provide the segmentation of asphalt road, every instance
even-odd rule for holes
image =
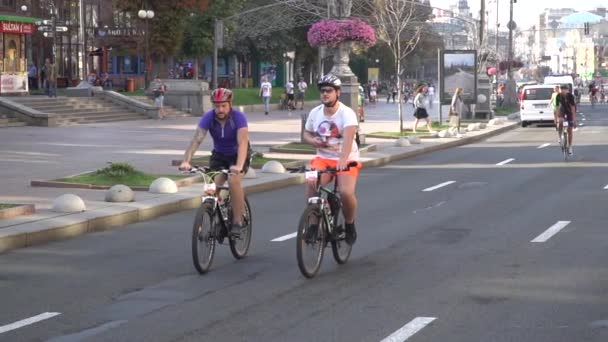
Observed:
[[[392,335],[395,341],[608,341],[608,242],[607,223],[608,150],[605,145],[608,106],[592,110],[582,106],[585,126],[575,134],[575,157],[565,164],[555,141],[557,136],[551,127],[524,127],[480,143],[426,155],[381,167],[362,170],[358,187],[360,206],[357,222],[359,237],[348,265],[338,266],[327,253],[320,275],[312,280],[304,279],[297,270],[294,239],[271,243],[272,239],[294,232],[304,202],[303,187],[297,186],[250,196],[255,230],[249,258],[233,261],[227,246],[219,246],[211,273],[199,277],[192,265],[190,254],[190,232],[194,211],[183,212],[115,230],[11,252],[0,256],[0,341],[329,341],[380,341]],[[454,182],[430,191],[422,191],[447,182]],[[39,322],[21,321],[36,316]]]

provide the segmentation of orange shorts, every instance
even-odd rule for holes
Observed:
[[[335,168],[337,165],[337,160],[327,159],[319,157],[316,157],[312,159],[310,164],[311,168],[318,170],[324,170],[327,168]],[[354,167],[350,167],[348,171],[340,171],[336,173],[339,175],[345,174],[357,178],[359,171],[361,167],[361,163],[357,161],[358,165]]]

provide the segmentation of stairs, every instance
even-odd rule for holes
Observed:
[[[58,115],[57,124],[61,126],[80,124],[123,121],[147,119],[146,115],[131,111],[127,108],[121,106],[108,101],[93,97],[65,97],[49,98],[45,96],[24,96],[20,97],[11,97],[10,100],[45,113],[52,113]]]
[[[26,126],[28,122],[24,122],[12,117],[4,117],[0,116],[0,128],[7,127],[17,127]]]
[[[177,117],[188,117],[192,116],[192,114],[185,111],[183,111],[171,106],[168,106],[165,102],[164,106],[165,114],[166,114],[168,118]],[[154,106],[155,104],[153,99],[143,96],[136,96],[132,99]]]

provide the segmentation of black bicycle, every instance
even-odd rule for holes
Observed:
[[[563,119],[560,140],[561,138],[561,142],[560,146],[563,154],[564,161],[567,161],[569,156],[569,147],[570,149],[569,140],[568,125],[569,125],[567,120],[564,120]]]
[[[189,172],[203,175],[204,194],[201,198],[201,205],[196,214],[192,234],[192,254],[194,265],[199,273],[204,274],[210,269],[214,256],[216,243],[223,244],[226,238],[228,238],[231,253],[237,260],[246,257],[250,246],[252,230],[252,217],[249,202],[245,196],[245,206],[243,218],[243,230],[236,236],[229,234],[232,227],[232,210],[228,186],[216,186],[213,180],[214,175],[223,174],[226,178],[230,175],[230,170],[212,171],[205,167],[194,166]]]
[[[298,227],[296,240],[298,265],[301,272],[306,278],[312,278],[317,274],[320,268],[324,254],[324,250],[330,242],[331,244],[333,257],[338,264],[346,264],[353,247],[345,242],[345,228],[344,219],[341,214],[342,204],[338,190],[338,182],[335,178],[333,189],[320,185],[321,174],[334,174],[341,170],[330,168],[323,170],[312,170],[300,168],[301,169],[291,169],[292,172],[305,172],[306,181],[316,182],[316,191],[314,195],[308,198],[308,204],[301,216]],[[358,162],[350,162],[348,168],[356,166]]]

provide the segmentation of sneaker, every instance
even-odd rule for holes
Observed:
[[[231,237],[238,238],[245,227],[242,223],[233,223],[229,234]]]
[[[266,112],[265,111],[265,115],[268,115],[270,113]]]
[[[568,149],[568,155],[572,156],[573,154],[573,149],[574,148],[570,147]]]
[[[345,242],[350,245],[354,244],[357,238],[357,235],[355,226],[354,222],[352,223],[346,223],[345,226]]]
[[[318,224],[309,224],[309,225],[305,232],[305,241],[309,243],[313,243],[316,239],[319,226]]]

